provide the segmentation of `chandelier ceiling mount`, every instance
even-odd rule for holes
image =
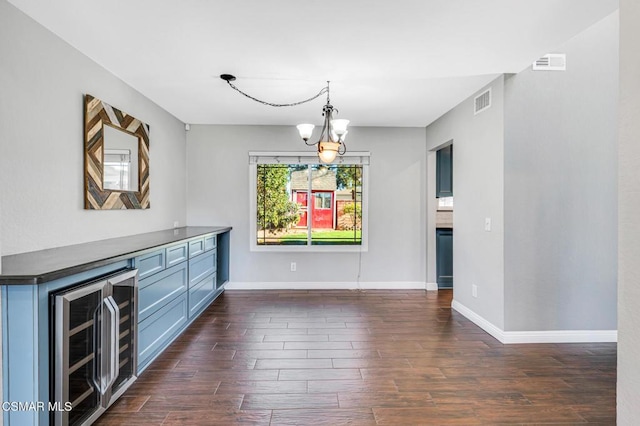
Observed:
[[[326,86],[321,89],[319,93],[307,99],[292,103],[284,103],[280,104],[263,101],[247,94],[235,86],[232,82],[236,80],[236,77],[230,74],[221,74],[220,79],[225,80],[230,87],[244,96],[261,104],[276,107],[286,107],[295,106],[312,101],[326,93],[327,97],[327,101],[323,108],[324,121],[320,136],[317,142],[309,142],[313,132],[315,125],[306,123],[297,125],[298,132],[306,145],[310,146],[317,145],[317,150],[320,160],[325,163],[330,163],[334,161],[337,155],[344,155],[346,151],[346,145],[344,140],[348,132],[347,127],[350,120],[342,119],[334,119],[333,115],[338,113],[338,110],[331,105],[330,98],[330,83],[328,80]]]

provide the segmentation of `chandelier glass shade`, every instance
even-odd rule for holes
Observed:
[[[315,125],[306,123],[297,125],[300,136],[306,145],[311,146],[316,145],[318,156],[321,162],[328,164],[333,162],[338,155],[344,155],[346,151],[346,146],[344,140],[348,132],[347,127],[350,120],[342,119],[334,119],[333,115],[339,111],[330,104],[330,82],[316,95],[308,99],[293,103],[285,104],[278,104],[262,101],[251,96],[243,92],[230,82],[236,79],[233,75],[227,74],[223,74],[219,77],[224,80],[234,89],[246,97],[262,104],[277,107],[293,106],[308,102],[317,98],[326,92],[328,100],[323,108],[324,121],[319,139],[315,142],[309,142],[312,136]]]

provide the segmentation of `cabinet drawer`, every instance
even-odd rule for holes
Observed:
[[[135,265],[138,270],[138,276],[139,280],[165,269],[165,250],[161,249],[136,258],[135,261]]]
[[[185,262],[154,275],[139,281],[139,290],[138,297],[139,311],[138,318],[139,322],[143,320],[181,293],[186,291],[187,287],[187,263]]]
[[[216,270],[216,251],[213,250],[189,261],[189,287],[191,287]]]
[[[138,367],[142,366],[148,360],[165,347],[175,334],[188,320],[187,314],[188,312],[187,293],[185,293],[140,323],[138,331]]]
[[[170,267],[188,259],[188,246],[186,242],[182,244],[173,246],[166,248],[166,266]]]
[[[215,291],[216,274],[213,274],[201,281],[189,290],[189,316],[191,317],[201,309],[212,297]]]
[[[193,258],[201,254],[205,251],[204,240],[204,238],[198,238],[200,239],[190,241],[189,244],[189,258]]]
[[[216,235],[210,235],[204,237],[204,250],[207,251],[214,249],[216,246],[217,241],[216,240]]]

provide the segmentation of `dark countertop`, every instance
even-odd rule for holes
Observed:
[[[0,277],[0,285],[13,285],[18,284],[29,285],[40,284],[137,256],[160,246],[212,233],[218,234],[230,231],[231,227],[217,226],[219,227],[185,227],[104,240],[6,256],[1,257],[2,267]]]

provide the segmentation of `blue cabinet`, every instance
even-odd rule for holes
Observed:
[[[0,279],[3,351],[3,401],[51,401],[51,376],[50,372],[51,352],[50,322],[52,317],[50,295],[60,290],[75,287],[83,283],[105,277],[123,269],[138,268],[137,338],[138,373],[142,373],[210,304],[224,289],[223,285],[229,278],[229,227],[188,227],[102,241],[2,258],[3,270]],[[50,419],[48,411],[6,411],[2,413],[4,425],[49,425]]]
[[[144,278],[139,281],[139,313],[138,320],[139,334],[138,357],[138,372],[143,371],[222,291],[222,287],[217,285],[217,239],[215,234],[208,234],[183,242],[162,248],[136,258],[135,264],[144,267]]]
[[[50,293],[105,276],[131,266],[129,260],[120,261],[38,285],[2,285],[2,323],[3,345],[2,349],[3,365],[3,401],[44,402],[50,401],[50,345],[49,326],[52,313],[50,309]],[[8,426],[39,425],[49,425],[49,414],[47,410],[8,411],[2,412],[4,425]]]

